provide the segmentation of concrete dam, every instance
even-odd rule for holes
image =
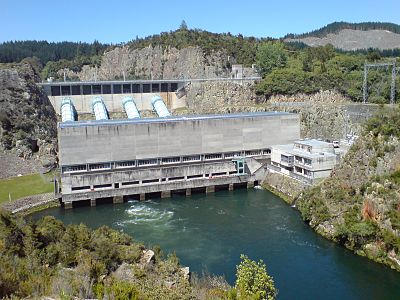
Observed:
[[[58,123],[58,133],[60,180],[55,182],[56,197],[63,203],[65,208],[71,208],[76,203],[84,201],[93,206],[101,199],[112,199],[114,203],[122,203],[127,196],[142,200],[156,193],[163,198],[168,197],[176,191],[188,195],[196,191],[213,192],[219,189],[233,189],[237,186],[251,187],[264,178],[266,171],[266,162],[270,158],[272,145],[287,144],[300,138],[300,120],[297,114],[281,112],[247,113],[221,115],[171,116],[169,110],[185,99],[178,92],[180,84],[160,82],[150,83],[103,82],[99,83],[66,83],[48,84],[45,88],[56,110],[60,112],[62,122]],[[141,109],[153,109],[157,114],[158,118],[141,118],[140,113]],[[109,119],[108,111],[120,112],[125,111],[127,119]],[[94,120],[76,122],[78,114],[89,113],[94,114]],[[132,93],[135,85],[139,85],[138,93]]]

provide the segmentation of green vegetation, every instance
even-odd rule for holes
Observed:
[[[9,194],[11,194],[11,199],[14,200],[30,195],[34,195],[39,194],[53,192],[53,183],[49,181],[52,177],[52,173],[44,175],[35,174],[16,177],[5,179],[0,179],[0,204],[9,201]]]
[[[30,41],[9,41],[0,44],[0,62],[4,63],[15,62],[19,62],[25,58],[32,57],[37,57],[44,66],[48,61],[72,60],[81,57],[89,57],[102,54],[109,45],[105,44],[102,44],[95,40],[93,43],[71,42],[63,41],[65,42]]]
[[[271,300],[276,299],[277,291],[274,285],[273,279],[269,276],[266,270],[266,266],[261,259],[258,263],[249,259],[246,255],[241,255],[241,262],[237,267],[237,271],[236,276],[237,278],[235,286],[237,290],[240,297],[246,299],[266,299]]]
[[[320,185],[307,190],[296,203],[304,219],[325,236],[341,243],[358,254],[367,256],[376,261],[389,265],[394,268],[400,269],[393,258],[399,259],[400,243],[399,231],[400,227],[400,197],[398,192],[400,188],[400,166],[398,161],[399,149],[398,140],[400,136],[400,107],[388,109],[383,109],[374,117],[369,119],[365,125],[362,135],[352,147],[335,170],[335,174],[323,181]]]
[[[179,260],[174,253],[165,257],[159,247],[153,247],[154,257],[148,260],[144,253],[147,251],[142,244],[135,241],[125,233],[113,230],[105,226],[92,230],[82,224],[65,226],[62,222],[53,217],[47,216],[37,221],[24,220],[0,210],[0,298],[14,299],[27,298],[40,298],[44,296],[63,299],[84,298],[111,299],[234,299],[275,299],[277,293],[272,279],[266,272],[265,263],[252,261],[245,256],[241,256],[242,261],[237,269],[237,290],[229,286],[223,278],[209,275],[199,278],[194,274],[191,281],[186,278],[180,268]]]

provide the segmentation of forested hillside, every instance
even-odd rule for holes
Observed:
[[[60,42],[36,41],[9,41],[0,44],[0,63],[20,62],[23,59],[29,57],[37,57],[43,65],[50,61],[58,61],[64,59],[69,61],[82,56],[89,57],[102,54],[109,45],[99,43],[97,40],[92,43],[78,42],[66,42],[68,41]]]
[[[400,54],[398,49],[381,51],[372,49],[355,52],[343,52],[330,45],[314,47],[308,47],[301,43],[287,43],[277,40],[248,37],[227,33],[219,34],[197,29],[189,29],[183,21],[179,29],[154,35],[144,38],[137,38],[122,46],[109,47],[96,42],[91,44],[83,43],[55,43],[28,41],[24,42],[8,42],[0,45],[0,61],[16,61],[28,56],[39,57],[27,59],[41,72],[42,81],[52,76],[55,80],[63,80],[64,70],[66,70],[67,80],[93,80],[93,73],[97,73],[100,79],[109,80],[117,80],[125,77],[129,79],[148,79],[152,76],[158,79],[169,79],[183,77],[230,76],[231,64],[241,64],[245,67],[255,66],[263,80],[256,88],[258,96],[263,96],[267,99],[274,95],[312,94],[321,90],[336,90],[353,101],[362,101],[363,68],[365,61],[374,62],[390,61]],[[368,80],[370,102],[381,103],[388,101],[390,90],[390,69],[371,70]],[[345,28],[357,30],[381,29],[399,32],[399,24],[370,22],[354,24],[342,22],[336,22],[309,34],[318,35],[336,32]],[[399,75],[396,86],[400,86]],[[400,100],[400,92],[395,96]]]

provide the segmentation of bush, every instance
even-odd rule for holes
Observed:
[[[270,300],[275,299],[277,295],[277,291],[274,285],[272,277],[268,275],[265,265],[261,259],[258,263],[249,259],[246,255],[240,255],[241,261],[237,268],[236,277],[237,277],[236,281],[235,286],[239,294],[240,298],[250,297],[254,299],[266,299]]]

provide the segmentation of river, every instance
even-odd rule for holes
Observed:
[[[53,215],[68,224],[82,222],[93,228],[104,225],[126,232],[146,245],[160,245],[165,253],[175,251],[182,265],[189,266],[191,270],[201,274],[203,271],[224,276],[233,285],[235,278],[235,268],[242,253],[254,260],[263,259],[267,266],[268,273],[272,275],[279,292],[278,299],[400,299],[400,274],[386,267],[355,255],[351,252],[321,237],[302,221],[298,212],[268,191],[252,189],[241,189],[233,191],[223,191],[212,194],[195,194],[188,198],[184,196],[175,196],[170,199],[159,199],[142,202],[132,201],[116,205],[109,204],[65,210],[61,208],[53,208],[36,214],[34,218],[44,215]]]

